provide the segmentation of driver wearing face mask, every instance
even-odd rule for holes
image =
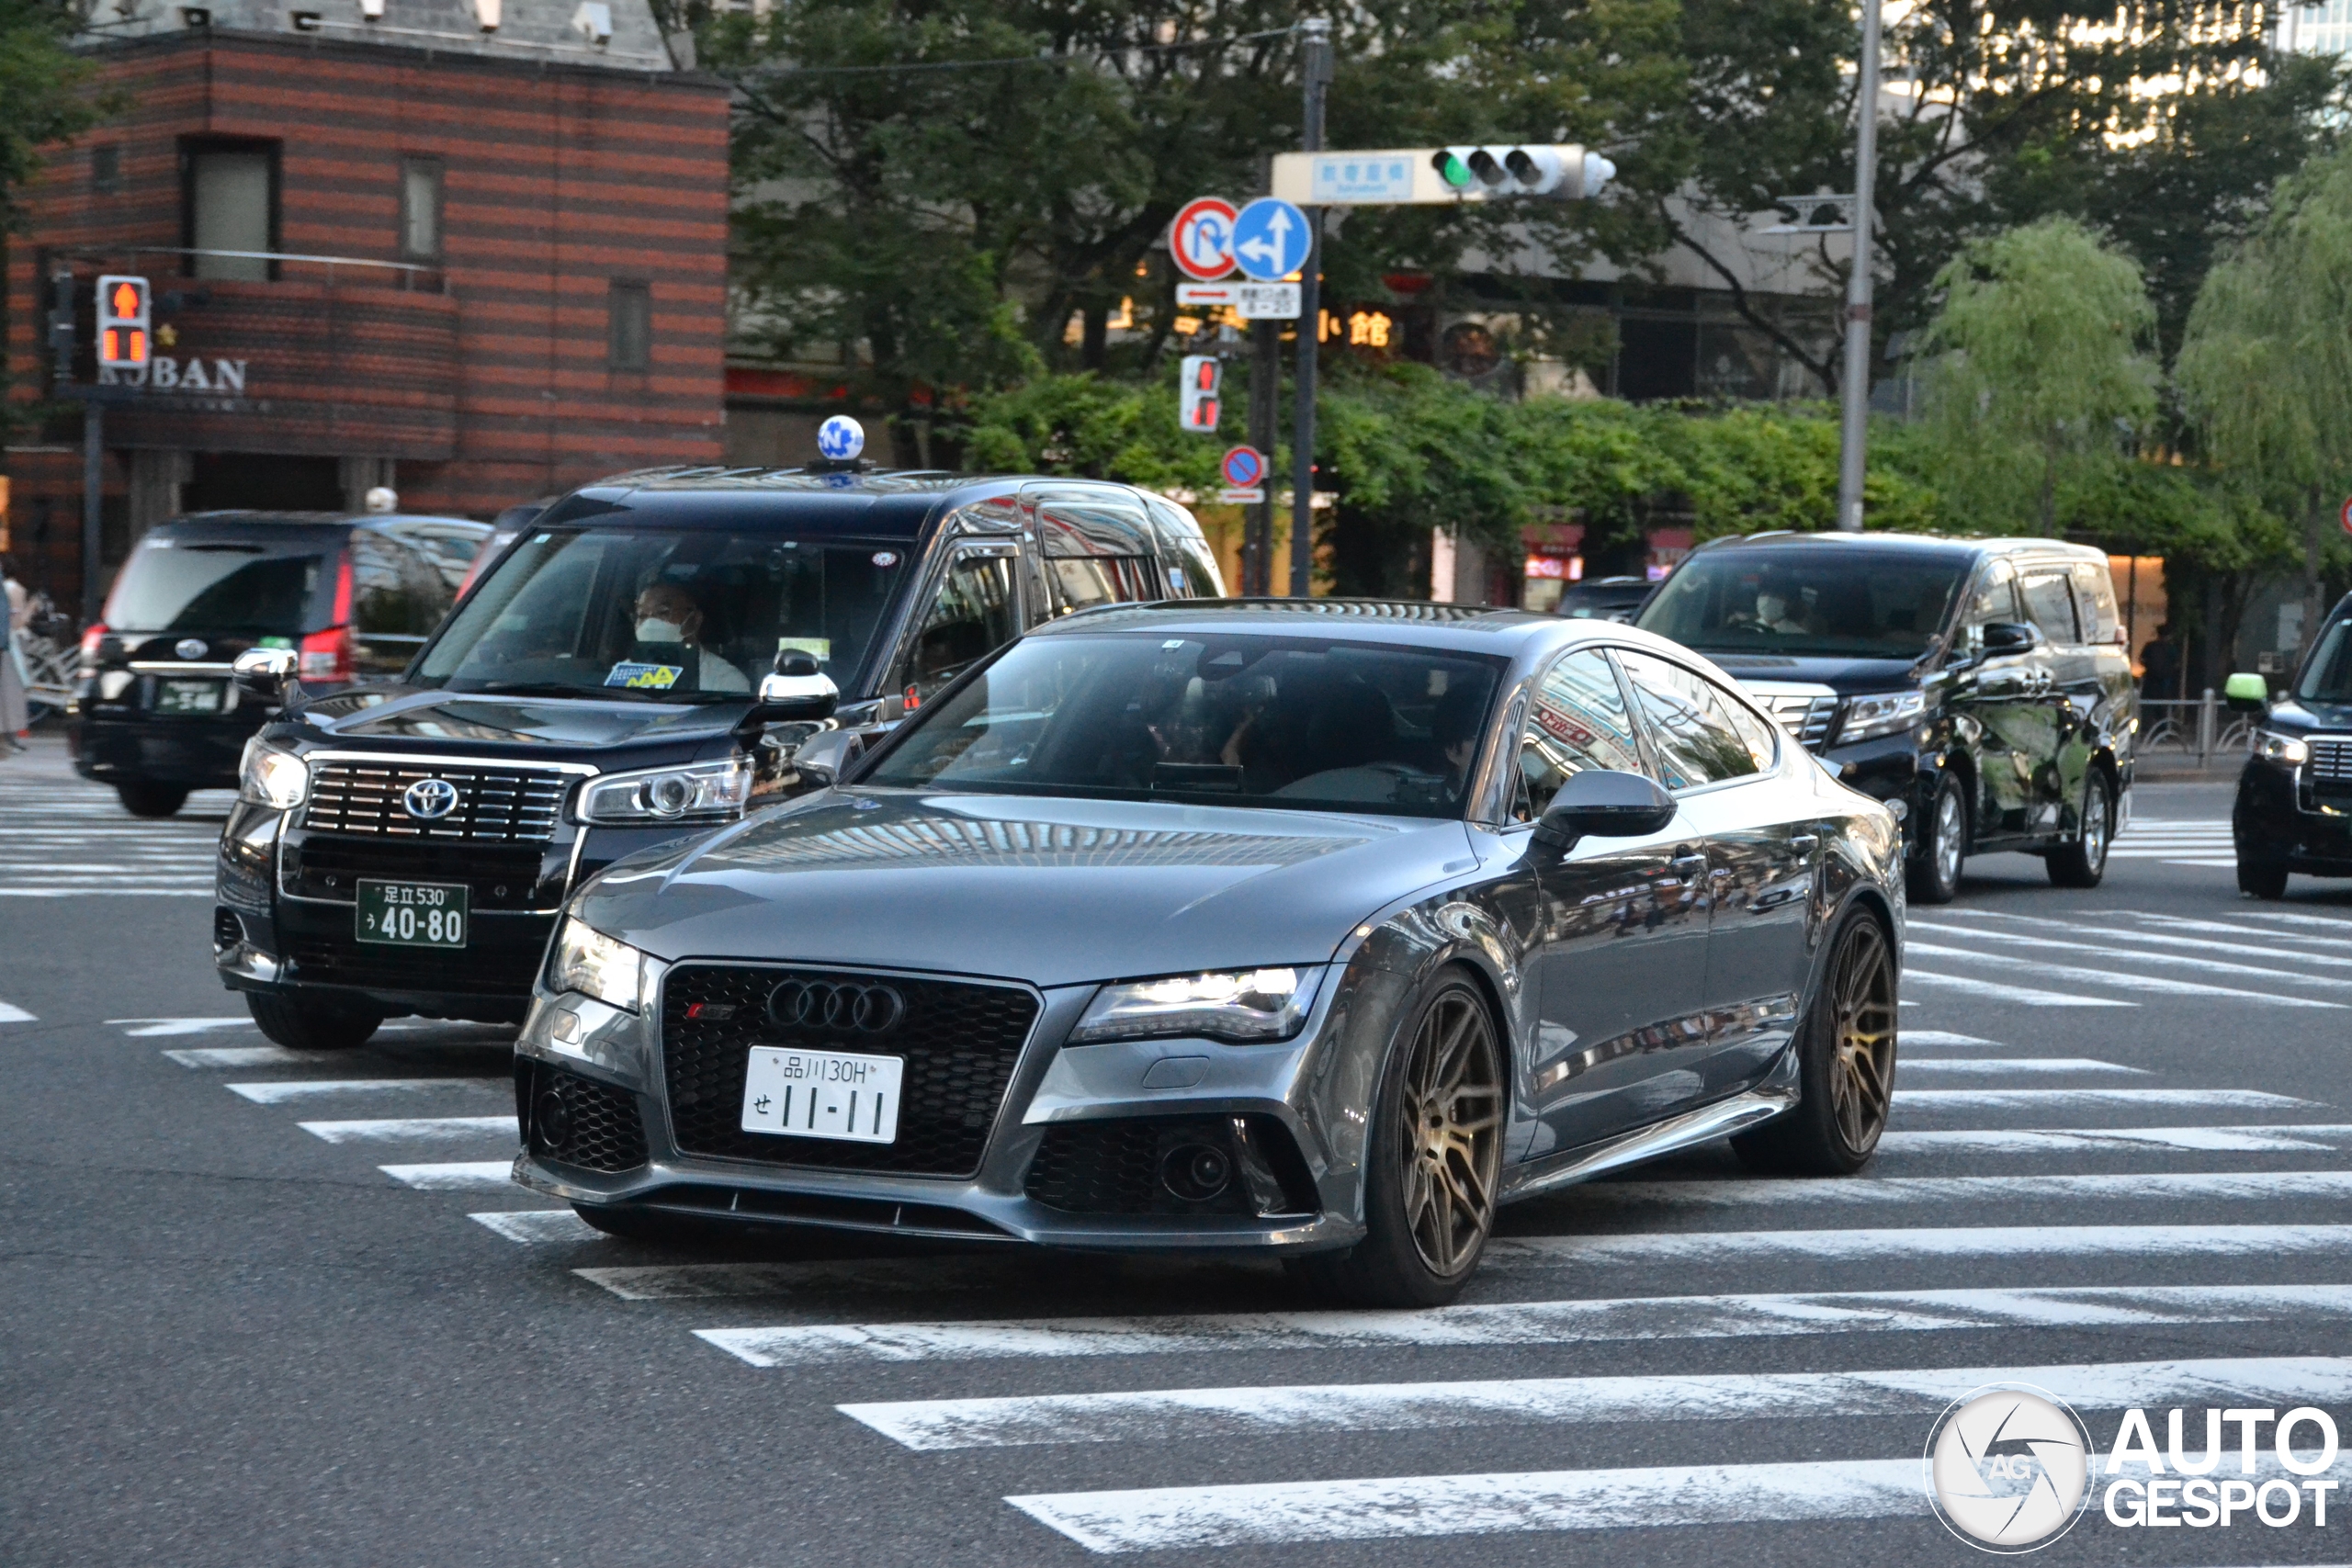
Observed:
[[[1803,634],[1808,629],[1804,623],[1791,615],[1789,600],[1781,589],[1766,587],[1758,590],[1752,624],[1763,630],[1781,634]]]
[[[697,688],[703,692],[748,693],[752,687],[741,670],[702,645],[701,638],[705,624],[703,613],[692,595],[681,583],[659,579],[641,591],[635,606],[636,636],[639,644],[682,644],[695,650],[698,658]]]

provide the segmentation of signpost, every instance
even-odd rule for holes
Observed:
[[[1265,197],[1250,203],[1237,215],[1233,229],[1232,254],[1235,263],[1247,276],[1262,283],[1276,283],[1302,270],[1311,250],[1311,235],[1306,214],[1291,202]]]
[[[2347,498],[2340,511],[2339,515],[2341,525],[2347,534],[2352,534],[2352,498]]]
[[[1239,446],[1228,449],[1220,461],[1220,471],[1227,487],[1219,491],[1218,500],[1227,504],[1256,504],[1266,499],[1262,485],[1268,471],[1268,464],[1264,456],[1252,446]]]
[[[1232,273],[1235,264],[1232,247],[1237,213],[1232,204],[1219,197],[1206,197],[1193,199],[1180,209],[1170,232],[1170,251],[1176,267],[1189,277],[1211,282]]]
[[[1176,301],[1181,305],[1218,306],[1231,308],[1244,320],[1288,320],[1296,318],[1300,312],[1301,286],[1296,283],[1269,283],[1236,281],[1220,283],[1179,284]]]

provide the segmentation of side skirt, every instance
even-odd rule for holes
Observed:
[[[1755,1086],[1736,1095],[1601,1142],[1564,1151],[1506,1171],[1498,1201],[1507,1204],[1683,1148],[1744,1131],[1795,1107],[1800,1098],[1797,1045],[1792,1041]]]

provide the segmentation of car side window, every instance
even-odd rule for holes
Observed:
[[[1012,639],[1021,630],[1015,578],[1016,559],[1012,554],[965,550],[953,557],[903,660],[897,684],[910,690],[918,699],[927,699],[975,662]]]
[[[1598,649],[1573,650],[1555,660],[1537,682],[1519,742],[1510,819],[1520,822],[1534,821],[1569,775],[1590,769],[1642,773],[1639,747],[1622,686],[1606,656]]]
[[[2120,617],[2111,570],[2103,564],[2086,561],[2075,564],[2074,571],[2077,612],[2086,641],[2095,644],[2115,644]]]
[[[2041,570],[2024,575],[2019,586],[2028,618],[2053,643],[2070,646],[2083,640],[2077,626],[2069,575],[2062,570]]]
[[[1108,604],[1147,602],[1160,598],[1158,561],[1143,557],[1051,558],[1045,562],[1056,615]]]
[[[1727,693],[1710,682],[1715,700],[1747,746],[1759,772],[1769,772],[1778,763],[1780,741],[1778,730],[1735,694]]]
[[[1660,783],[1677,792],[1758,773],[1758,759],[1728,711],[1735,704],[1699,674],[1652,655],[1621,648],[1616,653],[1633,691],[1634,702],[1651,740]]]
[[[1996,559],[1988,565],[1971,596],[1962,624],[1964,628],[1973,630],[1992,623],[2015,622],[2019,618],[2015,596],[2013,570],[2006,561]]]

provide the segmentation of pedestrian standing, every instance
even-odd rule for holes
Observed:
[[[0,562],[0,738],[5,738],[9,751],[26,751],[29,720],[28,688],[29,683],[18,642],[29,599],[28,592],[7,571],[6,562]]]

